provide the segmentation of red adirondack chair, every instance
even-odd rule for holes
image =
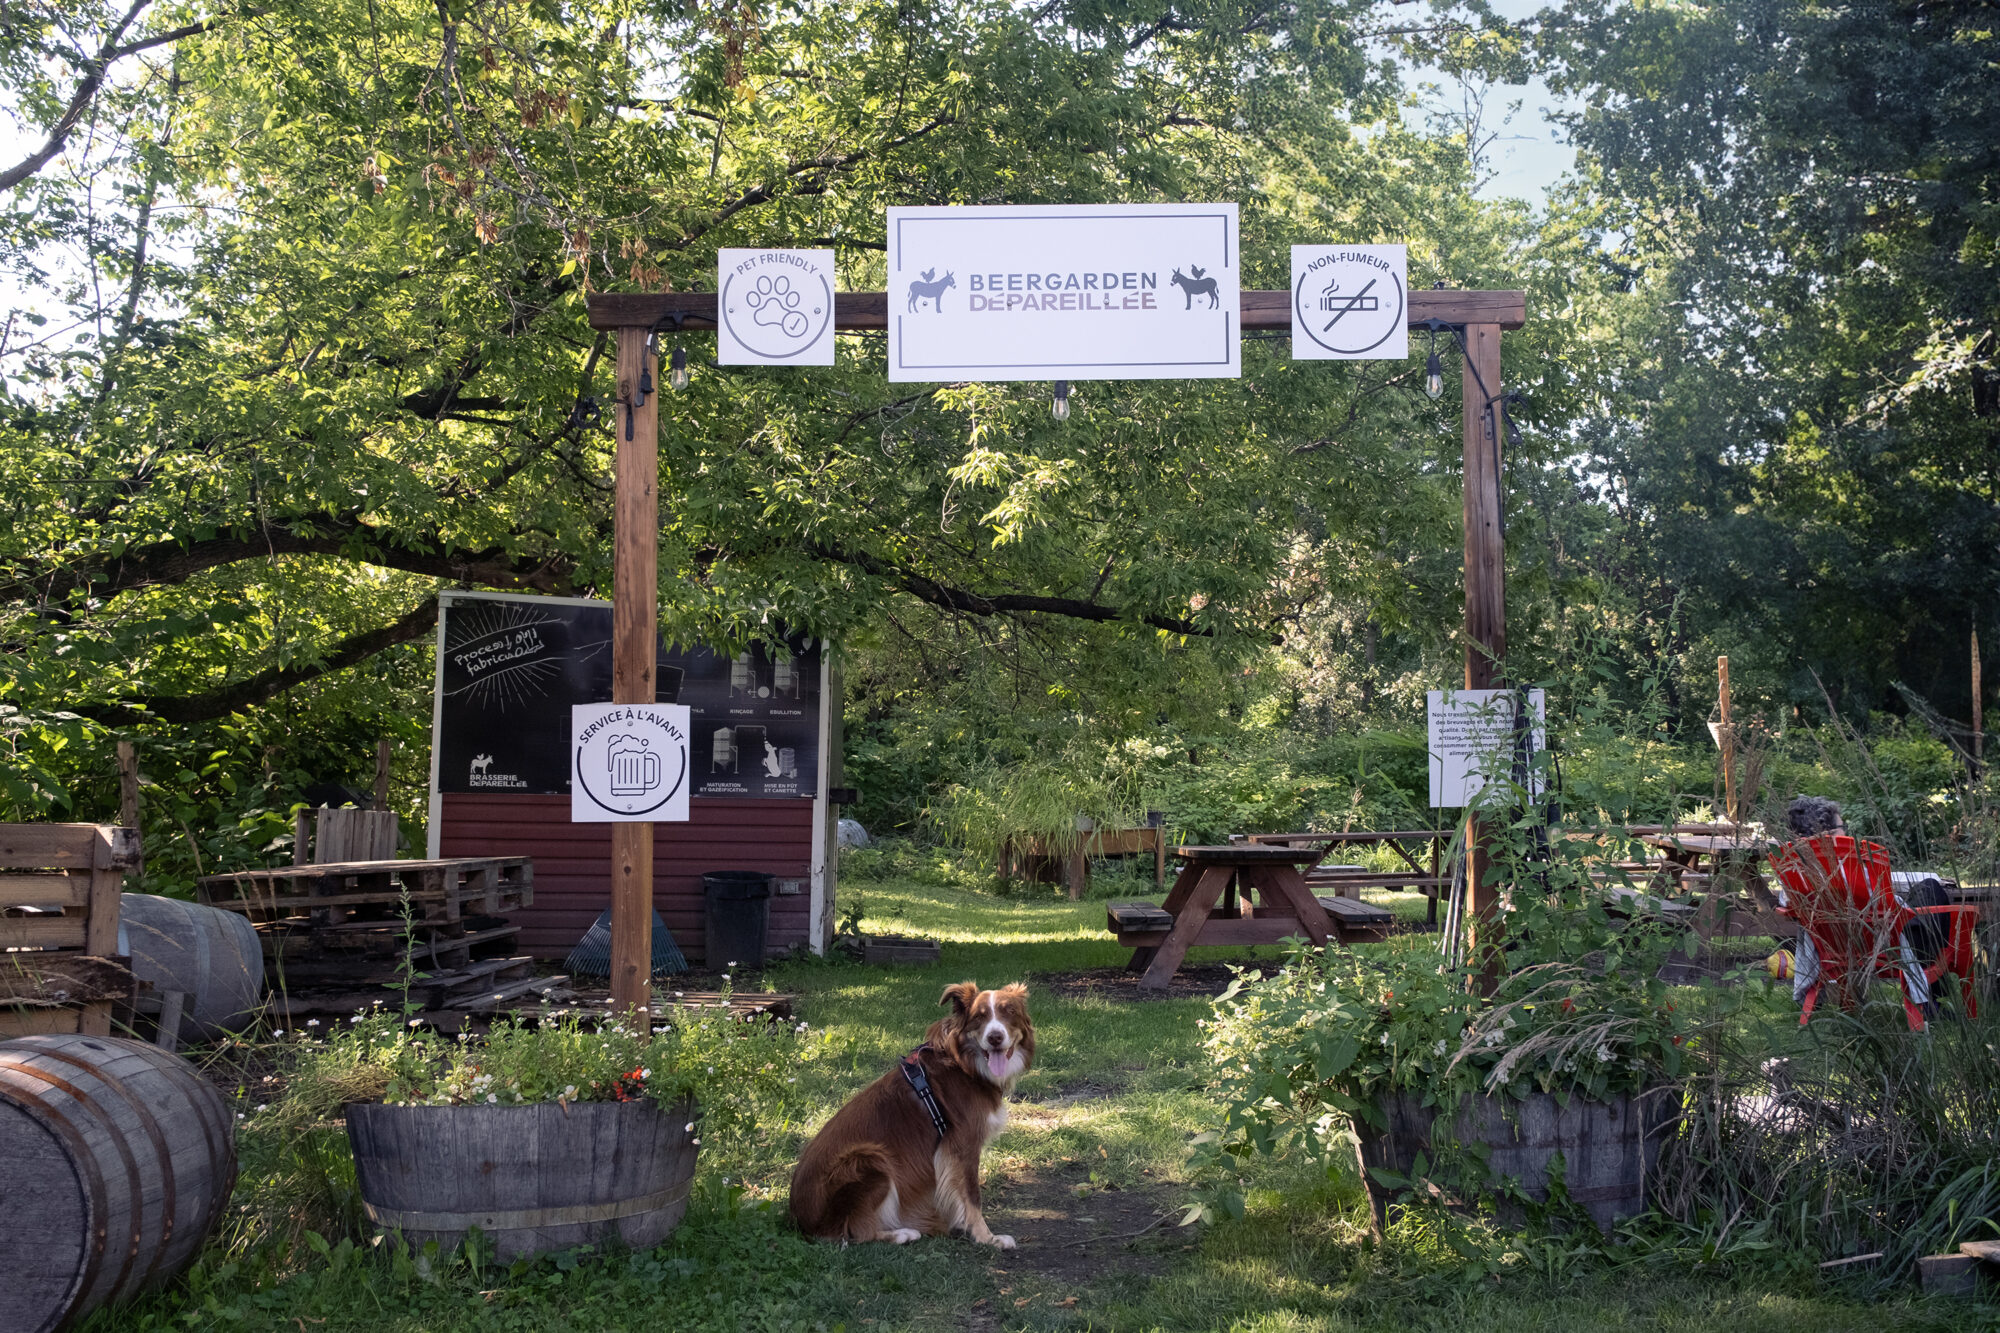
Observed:
[[[1888,854],[1881,845],[1830,832],[1784,844],[1771,859],[1788,899],[1780,913],[1797,921],[1812,939],[1819,963],[1819,975],[1803,996],[1801,1026],[1809,1020],[1822,988],[1831,981],[1844,1004],[1851,1007],[1863,986],[1876,977],[1898,982],[1911,1030],[1922,1030],[1926,1020],[1912,997],[1901,946],[1906,929],[1918,915],[1946,916],[1949,924],[1944,946],[1934,964],[1919,967],[1932,990],[1945,973],[1958,977],[1967,1014],[1977,1015],[1972,976],[1977,907],[1967,904],[1911,908],[1893,894]]]

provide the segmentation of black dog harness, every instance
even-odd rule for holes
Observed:
[[[932,1048],[925,1044],[901,1059],[900,1068],[903,1077],[909,1084],[931,1119],[940,1141],[950,1129],[949,1121],[931,1086],[921,1061],[922,1054]]]

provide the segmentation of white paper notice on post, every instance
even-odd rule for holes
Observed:
[[[1516,690],[1469,690],[1429,691],[1428,696],[1429,806],[1458,809],[1473,804],[1491,776],[1508,777],[1515,759],[1514,725]],[[1545,691],[1529,690],[1529,712],[1533,722],[1529,739],[1530,753],[1546,748]],[[1531,768],[1529,785],[1537,796],[1542,784]]]
[[[832,366],[835,361],[835,252],[831,249],[722,249],[717,253],[718,365],[795,365]]]
[[[571,822],[686,822],[689,818],[691,708],[683,704],[592,704],[571,706],[572,724]]]
[[[1408,354],[1407,297],[1407,247],[1394,245],[1296,245],[1292,247],[1292,355],[1294,359],[1405,359]]]
[[[1234,378],[1240,374],[1240,236],[1235,203],[889,208],[888,213],[888,379],[893,382]]]

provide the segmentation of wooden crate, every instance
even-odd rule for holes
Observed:
[[[863,962],[873,965],[921,965],[938,961],[941,953],[941,943],[936,940],[896,936],[871,936],[863,939]]]
[[[138,864],[138,835],[135,829],[84,824],[0,824],[0,1037],[52,1032],[109,1035],[113,1002],[132,1000],[133,983],[128,961],[116,956],[123,874]]]

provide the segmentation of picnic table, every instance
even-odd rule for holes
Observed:
[[[1140,989],[1164,990],[1192,946],[1272,944],[1299,935],[1319,945],[1386,939],[1394,919],[1387,910],[1345,898],[1315,897],[1299,867],[1317,862],[1325,854],[1321,848],[1236,843],[1224,846],[1182,846],[1173,852],[1185,864],[1166,900],[1158,906],[1144,902],[1109,903],[1106,926],[1121,943],[1135,949],[1127,970],[1143,972]]]
[[[1705,879],[1706,893],[1695,923],[1696,933],[1706,940],[1715,936],[1791,935],[1797,927],[1778,914],[1778,900],[1759,866],[1780,844],[1744,829],[1725,832],[1699,833],[1665,830],[1638,834],[1638,842],[1663,853],[1663,870],[1682,886]]]
[[[1421,889],[1428,899],[1426,923],[1436,925],[1438,898],[1448,885],[1448,878],[1440,873],[1441,850],[1454,834],[1448,830],[1349,830],[1336,832],[1264,833],[1247,835],[1245,839],[1250,844],[1321,848],[1321,859],[1304,870],[1310,888],[1331,888],[1337,897],[1358,899],[1361,888]],[[1408,871],[1376,872],[1363,867],[1325,865],[1326,858],[1337,848],[1387,846],[1406,864]],[[1410,844],[1429,845],[1429,865],[1427,869],[1410,853]]]

